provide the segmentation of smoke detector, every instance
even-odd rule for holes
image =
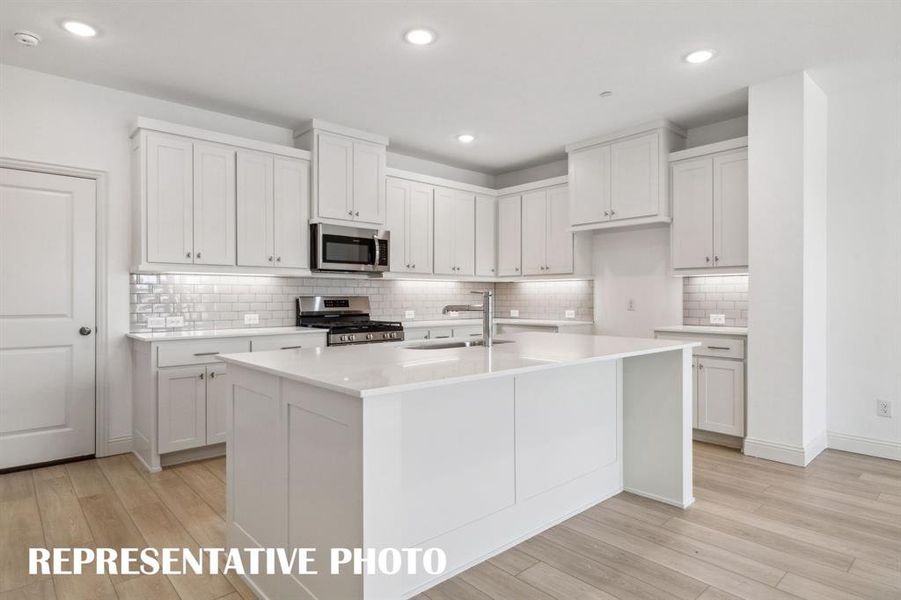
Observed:
[[[38,45],[41,41],[41,37],[37,34],[29,31],[18,31],[14,33],[14,38],[21,44],[29,47],[33,47]]]

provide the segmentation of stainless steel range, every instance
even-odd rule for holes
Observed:
[[[301,296],[296,299],[296,326],[328,329],[328,346],[382,342],[404,340],[403,325],[399,322],[381,321],[371,320],[369,298],[365,296]]]

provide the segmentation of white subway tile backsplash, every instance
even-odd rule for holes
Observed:
[[[748,318],[748,305],[749,275],[733,275],[729,276],[709,276],[687,277],[683,279],[683,325],[710,325],[709,317],[712,313],[725,314],[726,326],[747,326]]]
[[[498,314],[508,315],[511,308],[519,309],[521,318],[563,319],[566,310],[574,310],[578,320],[593,320],[593,286],[589,281],[492,283],[335,278],[289,278],[222,275],[132,274],[130,286],[130,323],[132,331],[150,331],[147,317],[184,317],[184,326],[173,330],[243,328],[245,313],[259,314],[259,327],[288,326],[295,324],[295,298],[300,295],[365,295],[370,297],[373,318],[387,320],[404,320],[405,311],[414,310],[418,320],[454,318],[440,314],[444,305],[479,302],[472,291],[493,287],[497,294]]]

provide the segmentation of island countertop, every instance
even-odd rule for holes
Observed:
[[[447,384],[596,361],[611,360],[693,347],[700,343],[671,340],[534,332],[503,335],[500,339],[512,342],[497,344],[490,350],[482,347],[471,347],[444,349],[418,349],[411,347],[429,344],[423,342],[392,344],[376,344],[232,354],[219,357],[222,361],[358,397],[366,397]]]

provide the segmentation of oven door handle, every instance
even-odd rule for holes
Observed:
[[[380,250],[379,237],[377,233],[373,235],[373,239],[375,248],[375,254],[374,267],[378,267],[380,263]]]

